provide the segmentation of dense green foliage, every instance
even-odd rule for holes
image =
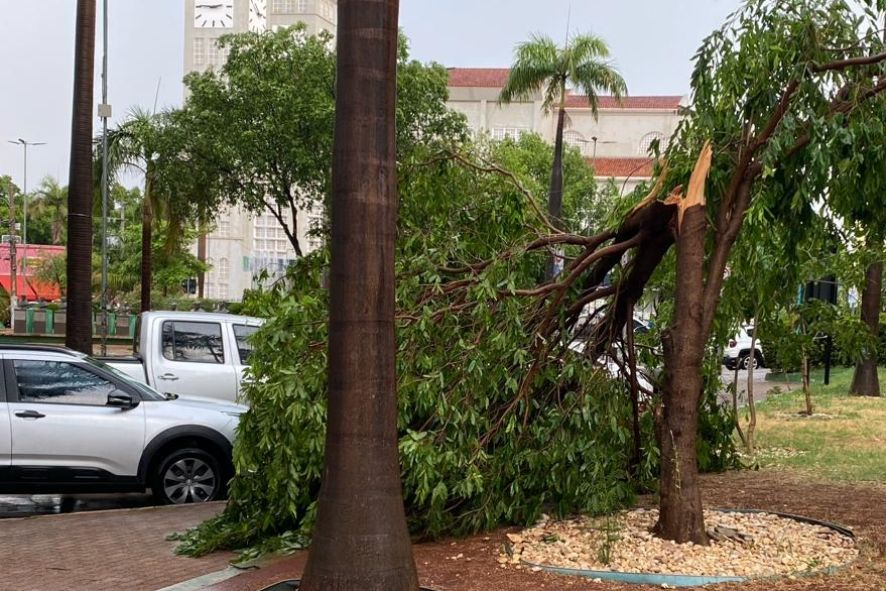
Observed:
[[[219,72],[191,73],[184,79],[189,95],[184,108],[172,115],[178,127],[186,131],[191,168],[206,176],[214,203],[240,206],[255,213],[273,213],[299,256],[302,251],[295,219],[297,212],[322,211],[330,185],[332,142],[335,119],[335,46],[329,34],[308,35],[301,25],[261,34],[249,33],[224,36],[219,42],[229,55]],[[398,58],[397,142],[399,154],[409,154],[413,147],[432,138],[466,135],[460,116],[445,109],[447,71],[441,65],[425,65],[409,59],[407,42],[402,38]]]

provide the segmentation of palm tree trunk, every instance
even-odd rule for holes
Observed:
[[[879,262],[870,265],[867,269],[861,304],[861,319],[875,339],[879,339],[879,318],[881,303],[883,263]],[[851,393],[856,395],[877,397],[881,395],[878,377],[877,365],[878,361],[877,347],[867,353],[864,358],[857,364],[850,390]]]
[[[142,234],[140,312],[146,312],[151,310],[152,266],[153,262],[152,251],[152,227],[153,223],[152,188],[153,163],[148,162],[146,176],[142,210]]]
[[[558,119],[555,140],[554,156],[550,184],[548,209],[551,221],[555,226],[562,229],[562,204],[563,182],[562,166],[563,144],[563,138],[565,122],[565,108],[562,103],[558,111]],[[549,259],[546,271],[546,279],[550,280],[556,275],[557,261],[557,256],[552,254]]]
[[[304,591],[416,591],[417,578],[404,511],[398,450],[397,419],[394,256],[397,212],[395,121],[398,0],[341,0],[339,4],[336,111],[333,165],[328,383],[328,409],[325,464],[313,539],[300,589]]]
[[[92,164],[93,81],[94,67],[96,0],[77,0],[73,107],[68,201],[68,250],[67,263],[68,301],[65,343],[68,347],[87,354],[92,354],[92,200],[93,193]]]

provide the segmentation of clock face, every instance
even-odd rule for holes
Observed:
[[[250,31],[260,33],[266,31],[267,27],[267,0],[249,0],[249,21],[248,23]]]
[[[233,14],[233,0],[195,0],[194,9],[194,26],[200,28],[232,28],[234,23]]]

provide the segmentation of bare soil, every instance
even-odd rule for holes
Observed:
[[[853,530],[858,540],[860,558],[834,575],[803,578],[753,581],[748,583],[718,585],[715,589],[728,591],[886,591],[886,483],[841,484],[811,480],[789,471],[768,470],[733,472],[717,475],[707,475],[702,478],[702,493],[706,507],[756,509],[796,514],[841,524]],[[444,540],[414,545],[415,557],[422,585],[443,591],[522,591],[528,589],[618,591],[648,591],[659,587],[630,585],[559,576],[499,564],[498,558],[507,533],[517,532],[520,528],[509,528],[460,540]],[[241,575],[212,587],[213,591],[256,591],[283,579],[298,578],[304,565],[305,553],[270,561],[261,568]],[[656,501],[651,497],[642,497],[637,505],[652,508]]]

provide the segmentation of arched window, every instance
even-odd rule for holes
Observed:
[[[640,140],[639,149],[639,153],[642,155],[648,155],[651,145],[655,140],[659,140],[659,147],[662,152],[667,148],[667,140],[663,134],[659,132],[649,132]]]
[[[577,148],[583,155],[587,153],[588,149],[588,140],[586,140],[582,134],[574,130],[569,130],[564,133],[563,138],[565,144]]]

